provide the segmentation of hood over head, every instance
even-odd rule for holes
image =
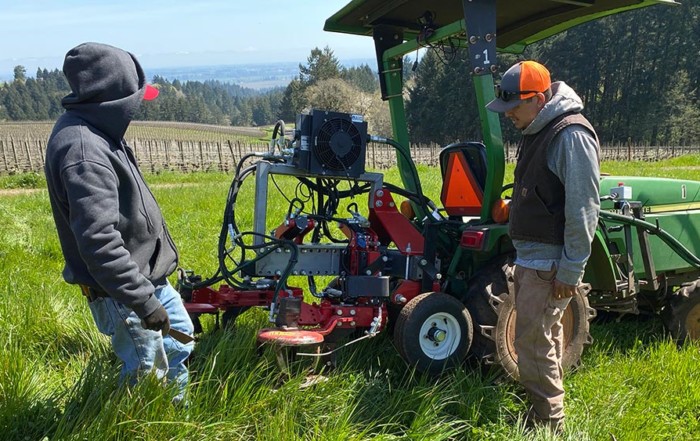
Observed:
[[[62,106],[68,110],[78,112],[82,118],[118,142],[123,136],[129,124],[144,98],[153,99],[157,94],[157,90],[148,85],[142,68],[134,55],[121,49],[105,44],[89,42],[79,45],[69,51],[65,56],[63,71],[73,91],[62,99]]]

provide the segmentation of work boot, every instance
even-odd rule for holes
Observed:
[[[553,435],[562,435],[564,431],[564,417],[558,418],[542,418],[537,415],[533,408],[530,408],[526,414],[525,419],[525,428],[527,429],[534,430],[541,427],[549,430]]]

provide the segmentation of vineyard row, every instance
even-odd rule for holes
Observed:
[[[259,143],[237,140],[205,141],[152,139],[131,139],[127,142],[134,148],[136,157],[143,171],[156,172],[168,170],[185,172],[202,171],[231,171],[241,157],[252,152],[265,152],[269,148],[267,143]],[[42,172],[46,145],[46,139],[19,139],[8,137],[0,139],[0,174],[11,174],[25,172]],[[700,154],[700,146],[670,146],[660,147],[619,145],[617,146],[603,146],[601,150],[601,160],[640,161],[653,161],[690,154]],[[372,143],[367,146],[367,168],[384,169],[392,167],[396,164],[396,154],[391,146]],[[411,146],[411,155],[418,164],[437,166],[441,146],[436,144]],[[516,147],[506,146],[505,155],[508,162],[515,161]]]

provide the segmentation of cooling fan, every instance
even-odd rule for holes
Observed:
[[[293,162],[295,166],[312,174],[355,178],[360,176],[365,170],[365,161],[367,134],[367,124],[360,115],[354,115],[336,112],[314,110],[309,114],[298,115],[297,123],[298,137]]]
[[[358,128],[350,121],[344,118],[331,118],[324,121],[317,134],[313,148],[313,152],[317,157],[321,164],[332,170],[339,171],[345,171],[353,167],[361,155],[364,155],[364,141],[363,136]]]

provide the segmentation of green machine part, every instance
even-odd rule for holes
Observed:
[[[403,57],[422,47],[448,41],[456,47],[466,48],[469,52],[471,72],[465,72],[465,80],[470,76],[476,92],[483,143],[486,147],[486,179],[480,216],[469,224],[492,225],[491,212],[493,204],[500,198],[505,168],[504,151],[499,115],[486,110],[485,104],[494,98],[494,76],[497,72],[497,51],[520,53],[526,46],[577,25],[623,11],[661,4],[678,4],[673,0],[587,0],[565,1],[540,0],[443,0],[439,2],[415,0],[353,0],[325,22],[324,30],[374,38],[382,96],[389,104],[394,140],[399,143],[403,153],[397,152],[397,163],[404,188],[414,192],[421,188],[415,164],[410,157],[410,141],[406,120],[403,83]],[[507,228],[490,228],[488,245],[496,247],[507,234]],[[462,249],[458,247],[451,269],[460,261],[464,261]],[[428,214],[421,208],[415,207],[419,219]],[[485,250],[487,255],[497,252],[495,248]],[[609,275],[615,268],[605,268]],[[477,265],[480,256],[473,256]]]
[[[696,270],[698,266],[697,259],[692,257],[700,254],[700,182],[674,179],[624,176],[605,176],[600,183],[600,192],[602,197],[611,193],[611,189],[627,188],[627,193],[623,200],[606,200],[601,205],[601,230],[606,236],[609,249],[620,254],[630,253],[633,260],[635,277],[639,280],[655,278],[657,273],[670,274],[681,274]],[[639,219],[636,224],[646,224],[646,228],[631,228],[630,251],[621,226],[625,225],[624,219],[626,201],[639,207]],[[648,237],[648,245],[639,240],[644,231]],[[598,277],[602,272],[592,268],[591,276]],[[597,256],[593,255],[591,261]]]
[[[397,154],[397,161],[404,187],[415,192],[420,184],[415,181],[415,164],[403,157],[410,157],[410,143],[404,107],[403,86],[403,57],[423,46],[449,40],[454,44],[469,50],[472,71],[464,74],[472,77],[478,104],[483,140],[487,150],[487,175],[480,221],[488,223],[493,203],[499,198],[503,183],[504,165],[504,149],[498,115],[487,111],[483,106],[494,97],[494,75],[497,70],[496,51],[519,53],[528,45],[582,23],[627,10],[661,4],[676,4],[675,0],[588,0],[566,1],[538,0],[445,0],[438,2],[415,0],[353,0],[326,21],[324,30],[373,37],[375,44],[383,99],[389,103],[394,138],[401,146],[405,154]],[[421,21],[426,19],[428,13],[431,18],[429,36],[424,32],[425,28]]]

